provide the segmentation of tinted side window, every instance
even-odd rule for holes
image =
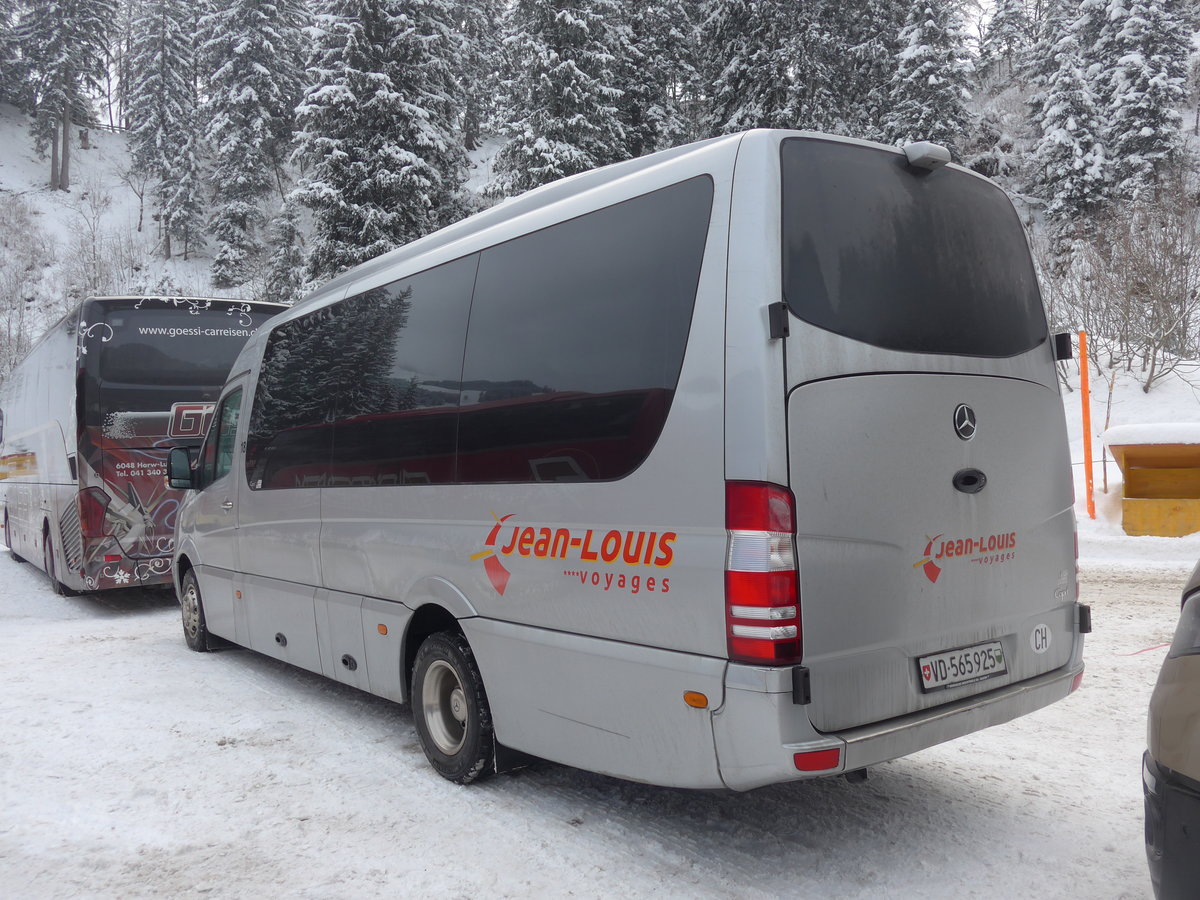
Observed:
[[[416,483],[451,483],[455,478],[454,457],[461,372],[468,314],[479,256],[473,255],[348,299],[336,307],[336,339],[339,345],[330,486],[365,486]]]
[[[222,403],[217,415],[217,435],[214,465],[212,480],[215,481],[227,475],[232,468],[237,428],[242,396],[242,390],[238,389],[227,396]]]
[[[280,324],[269,336],[251,413],[246,452],[246,476],[251,489],[276,489],[321,486],[328,478],[332,430],[334,390],[339,360],[334,307],[326,307],[308,315]]]
[[[1005,358],[1031,349],[1046,338],[1047,330],[1040,294],[1023,230],[1012,204],[998,187],[967,173],[947,167],[932,172],[911,170],[902,155],[835,142],[798,138],[784,140],[781,146],[783,287],[786,301],[795,315],[823,329],[886,349]]]
[[[711,211],[713,186],[709,177],[697,177],[483,251],[471,313],[463,377],[458,449],[460,482],[511,482],[615,479],[628,474],[646,458],[661,432],[679,376],[695,299]]]

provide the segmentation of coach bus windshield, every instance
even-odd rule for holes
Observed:
[[[247,339],[276,311],[236,301],[200,300],[173,298],[147,298],[117,301],[95,301],[86,306],[80,325],[82,365],[87,380],[84,393],[85,425],[102,427],[114,437],[133,437],[131,430],[143,435],[167,435],[172,407],[181,402],[214,403],[229,373],[229,368]]]

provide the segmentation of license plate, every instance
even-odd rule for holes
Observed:
[[[999,641],[993,641],[918,658],[918,665],[922,691],[929,691],[972,683],[1008,673],[1002,645]]]

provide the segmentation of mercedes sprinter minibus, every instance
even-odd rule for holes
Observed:
[[[191,488],[180,510],[174,569],[188,644],[203,650],[219,637],[384,697],[411,703],[423,750],[440,774],[463,783],[527,755],[656,785],[739,789],[855,771],[1027,713],[1067,696],[1080,681],[1087,609],[1078,605],[1072,479],[1052,341],[1022,226],[1006,194],[929,143],[897,148],[803,132],[759,130],[698,143],[574,176],[527,193],[344,273],[260,330],[235,363],[194,470],[181,449],[171,463],[176,485]]]

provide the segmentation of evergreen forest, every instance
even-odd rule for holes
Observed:
[[[139,238],[159,260],[196,260],[208,281],[188,290],[291,302],[331,276],[503,199],[562,177],[703,138],[760,127],[814,130],[899,145],[923,139],[946,145],[955,161],[997,181],[1011,194],[1029,230],[1053,328],[1089,331],[1094,360],[1107,369],[1136,372],[1145,390],[1172,372],[1188,376],[1200,349],[1200,4],[1193,0],[300,0],[0,0],[0,102],[18,110],[27,124],[22,137],[44,162],[44,191],[80,192],[71,167],[91,131],[123,133],[130,157],[119,188],[137,197]],[[6,191],[0,184],[0,373],[11,368],[55,308],[91,293],[181,291],[170,279],[141,284],[92,238],[52,288],[42,279],[30,197]]]

